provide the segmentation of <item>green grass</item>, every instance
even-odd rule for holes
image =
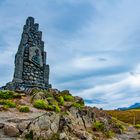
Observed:
[[[61,111],[59,106],[58,105],[54,105],[48,104],[46,108],[46,110],[50,111],[54,111],[58,113]]]
[[[27,134],[25,136],[26,139],[24,140],[33,140],[33,131],[32,130]]]
[[[94,124],[93,122],[93,127],[92,125],[93,130],[98,131],[104,131],[104,124],[102,122],[98,121],[97,120]]]
[[[5,108],[15,108],[16,107],[16,103],[11,100],[0,100],[0,105],[4,105]]]
[[[74,97],[70,94],[68,90],[65,90],[60,92],[61,95],[64,99],[64,101],[73,101],[74,99]]]
[[[58,113],[61,111],[59,106],[57,104],[54,108],[54,111]]]
[[[109,138],[113,138],[115,135],[115,133],[111,131],[106,131],[108,132],[105,132],[106,137]]]
[[[29,107],[24,105],[25,106],[20,106],[19,109],[20,112],[30,112],[30,111]]]
[[[73,103],[72,106],[78,108],[82,108],[84,106],[79,103]]]
[[[21,98],[21,95],[13,91],[5,90],[0,90],[0,99],[10,99],[17,98]]]
[[[14,94],[14,92],[13,91],[3,90],[1,91],[0,92],[0,99],[12,99]]]
[[[33,105],[35,108],[42,109],[47,109],[47,105],[45,100],[35,100]]]
[[[49,103],[49,104],[54,105],[58,105],[58,102],[52,97],[48,97],[47,100]]]
[[[47,106],[46,110],[51,111],[55,110],[54,109],[54,106],[50,105],[47,105]]]
[[[75,98],[71,95],[64,95],[63,97],[65,101],[73,101],[74,99]]]
[[[126,123],[134,125],[132,124],[140,124],[140,116],[139,118],[140,114],[140,110],[136,109],[132,109],[134,110],[121,111],[117,110],[110,110],[105,112],[107,113],[113,117],[116,118],[121,121]]]
[[[140,124],[136,124],[135,127],[138,129],[140,129]]]
[[[65,102],[63,97],[62,96],[58,96],[57,98],[56,96],[56,100],[57,100],[59,105],[64,105],[64,101]]]

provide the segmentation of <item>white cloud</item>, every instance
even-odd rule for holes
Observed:
[[[32,0],[18,1],[19,0],[9,1],[7,0],[0,5],[0,18],[1,16],[0,25],[0,34],[1,40],[5,46],[1,46],[0,65],[2,67],[0,75],[2,78],[0,85],[7,83],[11,76],[13,71],[14,55],[16,52],[20,39],[23,25],[27,16],[34,16],[40,24],[40,28],[43,32],[43,38],[46,43],[46,49],[48,53],[47,63],[49,63],[51,71],[50,80],[53,86],[60,89],[65,89],[67,88],[77,95],[90,99],[97,99],[101,101],[106,101],[106,103],[94,104],[100,107],[111,108],[115,108],[118,106],[125,106],[139,100],[139,94],[140,78],[138,73],[140,69],[139,63],[140,57],[139,53],[140,51],[139,47],[140,43],[139,39],[140,29],[139,25],[140,19],[140,11],[139,6],[140,2],[137,0],[133,1],[129,0],[110,1],[106,0],[105,1],[91,0],[86,1],[82,0],[78,1],[70,0],[68,1],[64,0],[60,1],[56,0],[52,1],[48,0],[37,1]],[[6,67],[10,68],[10,72],[4,78],[3,75]],[[131,71],[136,74],[130,73]]]

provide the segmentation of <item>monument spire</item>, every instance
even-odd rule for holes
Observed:
[[[48,88],[49,86],[49,65],[46,65],[46,53],[44,50],[44,41],[42,41],[42,33],[43,32],[39,31],[39,24],[34,22],[34,18],[32,17],[28,17],[26,21],[26,23],[23,28],[23,32],[21,38],[20,44],[19,45],[18,50],[15,56],[15,68],[13,80],[12,82],[8,83],[6,87],[9,89],[15,90],[17,88],[35,87]]]

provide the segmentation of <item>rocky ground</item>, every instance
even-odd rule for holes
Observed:
[[[32,94],[28,95],[24,95],[20,96],[16,95],[17,98],[10,97],[13,102],[16,103],[16,108],[11,108],[6,106],[1,103],[8,99],[0,99],[0,140],[104,140],[108,139],[113,140],[127,140],[127,136],[130,140],[139,139],[139,135],[137,130],[130,127],[127,132],[123,134],[124,128],[120,122],[112,118],[103,111],[94,107],[90,107],[84,106],[83,99],[79,97],[73,97],[68,91],[60,92],[56,90],[52,90],[48,91],[41,91],[35,90]],[[19,107],[23,105],[28,106],[30,110],[27,113],[19,111]],[[39,106],[36,106],[34,102],[39,101]],[[0,98],[3,98],[2,94],[0,94]],[[9,96],[9,92],[7,95]]]
[[[126,129],[128,130],[123,133],[125,134],[117,135],[117,138],[115,139],[120,140],[140,140],[140,131],[132,126],[130,126]]]

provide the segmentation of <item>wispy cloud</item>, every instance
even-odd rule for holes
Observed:
[[[69,89],[74,95],[78,95],[84,98],[88,105],[95,105],[99,107],[110,108],[116,108],[120,106],[126,106],[134,103],[135,102],[139,102],[140,98],[140,78],[138,74],[140,70],[140,54],[139,56],[140,48],[140,25],[139,27],[140,19],[140,8],[139,10],[140,1],[138,0],[130,1],[132,0],[106,0],[102,1],[94,0],[77,0],[79,1],[71,0],[41,0],[29,0],[20,1],[18,0],[2,0],[0,3],[0,46],[0,84],[1,86],[13,78],[12,77],[14,68],[13,64],[14,62],[14,53],[15,55],[20,39],[23,25],[27,16],[33,16],[36,18],[36,22],[40,22],[40,28],[43,32],[43,37],[48,55],[47,61],[50,65],[51,70],[50,81],[54,87],[62,90],[65,89]],[[130,72],[136,73],[134,75]]]

